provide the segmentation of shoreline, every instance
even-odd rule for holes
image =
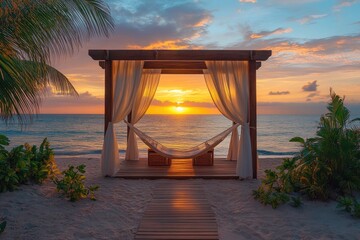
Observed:
[[[155,180],[130,180],[102,177],[100,173],[100,158],[67,158],[56,157],[56,161],[60,170],[64,170],[68,164],[70,159],[73,165],[86,164],[86,183],[90,185],[99,184],[100,188],[96,193],[97,202],[86,199],[74,203],[61,198],[55,190],[55,185],[48,181],[41,185],[21,185],[18,191],[0,193],[0,218],[5,217],[8,223],[4,233],[0,235],[0,239],[119,239],[128,240],[133,239],[139,225],[142,215],[153,196],[153,190],[158,185],[170,181],[180,181],[163,179]],[[304,201],[304,206],[298,209],[285,205],[274,210],[269,206],[262,205],[252,197],[252,191],[260,184],[260,180],[211,180],[197,179],[195,180],[181,180],[199,183],[203,186],[206,196],[216,216],[220,238],[225,240],[252,239],[354,239],[360,238],[360,222],[344,212],[336,210],[336,202]],[[263,178],[263,170],[276,167],[282,160],[278,158],[263,159],[259,158],[259,178]]]

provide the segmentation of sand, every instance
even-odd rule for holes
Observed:
[[[68,163],[77,164],[85,163],[87,167],[87,183],[100,185],[100,190],[96,193],[97,201],[83,200],[73,203],[61,198],[55,190],[55,184],[46,181],[43,185],[31,185],[21,186],[18,191],[2,193],[0,195],[0,218],[4,217],[8,223],[6,230],[0,235],[0,239],[125,239],[133,239],[144,211],[152,198],[152,190],[156,185],[171,180],[131,180],[104,178],[100,175],[100,166],[99,159],[89,158],[61,158],[57,159],[60,169],[64,169]],[[303,207],[296,209],[287,205],[282,206],[275,210],[268,206],[264,206],[252,198],[251,193],[259,184],[260,180],[184,180],[201,183],[217,218],[220,239],[230,240],[245,239],[360,239],[360,220],[353,218],[346,213],[336,209],[336,202],[317,202],[305,201]],[[259,173],[264,169],[276,166],[281,161],[277,159],[261,159]]]

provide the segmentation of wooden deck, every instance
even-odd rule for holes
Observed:
[[[236,175],[236,161],[231,161],[223,159],[214,159],[214,166],[192,166],[192,159],[173,159],[171,166],[148,166],[147,159],[141,159],[138,161],[123,161],[120,168],[118,172],[114,177],[124,178],[129,179],[139,179],[143,178],[150,179],[160,179],[158,178],[177,179],[201,178],[208,179],[239,179]]]
[[[136,235],[135,240],[163,239],[172,240],[194,240],[203,239],[212,240],[219,239],[216,219],[214,214],[202,188],[199,184],[180,181],[173,181],[166,183],[159,183],[153,194],[154,197],[145,211]]]

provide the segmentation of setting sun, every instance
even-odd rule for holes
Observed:
[[[176,105],[175,110],[176,112],[180,113],[184,112],[185,109],[183,108],[185,107],[177,106]]]
[[[176,106],[172,106],[171,108],[170,106],[171,113],[174,114],[187,114],[189,113],[189,109],[188,107]]]

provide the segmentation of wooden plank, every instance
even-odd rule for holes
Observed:
[[[196,178],[211,179],[239,179],[235,172],[236,168],[236,161],[230,161],[222,159],[214,159],[214,166],[192,166],[192,159],[174,159],[171,166],[147,166],[147,159],[142,158],[138,161],[123,161],[120,168],[119,172],[115,176],[115,177],[131,179],[141,179],[145,178],[150,179],[159,179],[163,178],[170,179],[192,179]]]
[[[235,60],[242,61],[246,60],[265,61],[271,56],[272,52],[271,50],[99,50],[91,49],[88,54],[95,60],[186,60],[190,61],[199,60]]]
[[[253,178],[256,179],[257,177],[257,123],[257,115],[256,84],[256,61],[249,61],[249,115],[249,119],[251,144],[252,158]]]
[[[145,211],[137,232],[134,240],[149,239],[194,239],[219,239],[216,220],[215,216],[201,187],[197,183],[179,182],[175,182],[160,184],[153,191],[153,199]]]

